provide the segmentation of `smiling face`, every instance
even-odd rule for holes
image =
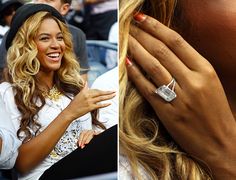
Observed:
[[[51,72],[55,71],[59,69],[61,65],[61,61],[64,54],[65,49],[65,45],[62,32],[61,31],[59,27],[59,26],[55,20],[51,18],[48,18],[44,20],[40,26],[39,29],[35,38],[35,41],[38,51],[37,57],[40,62],[40,71],[45,72]]]

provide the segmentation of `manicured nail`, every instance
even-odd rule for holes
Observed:
[[[139,12],[134,15],[134,19],[139,22],[143,22],[146,18],[146,15],[142,14],[144,13]]]
[[[132,64],[131,60],[127,57],[126,58],[125,62],[127,66],[131,66]]]

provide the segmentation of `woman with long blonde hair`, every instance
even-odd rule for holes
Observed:
[[[230,108],[235,112],[234,84],[231,80],[235,75],[235,61],[236,55],[234,49],[235,42],[230,39],[235,36],[236,31],[233,25],[233,19],[236,18],[233,10],[236,6],[233,2],[216,1],[180,0],[132,0],[128,1],[120,0],[120,76],[120,119],[119,123],[120,131],[120,179],[159,179],[232,179],[236,177],[234,170],[235,166],[235,148],[236,130],[235,120]],[[198,52],[204,55],[210,62],[201,56]],[[192,47],[183,39],[188,40]],[[225,93],[221,84],[223,84],[226,91]],[[229,102],[225,99],[227,94]],[[213,69],[212,64],[217,72]]]
[[[6,49],[8,49],[7,61],[8,67],[5,74],[5,81],[0,84],[0,94],[13,123],[17,138],[21,140],[22,144],[19,148],[19,153],[15,165],[21,179],[38,179],[47,169],[60,160],[62,161],[66,156],[64,163],[66,166],[51,173],[44,177],[49,179],[58,176],[59,178],[72,178],[91,174],[86,174],[77,169],[76,172],[72,172],[73,168],[71,166],[77,163],[76,157],[80,157],[78,147],[86,150],[87,145],[97,133],[92,128],[92,124],[101,128],[105,129],[105,126],[97,120],[96,110],[109,105],[108,103],[99,103],[104,100],[111,99],[115,95],[113,91],[103,91],[92,89],[88,89],[87,85],[83,81],[79,73],[80,68],[74,56],[71,37],[64,19],[59,12],[50,6],[41,4],[27,4],[18,10],[15,15],[9,32],[6,41]],[[115,152],[117,147],[112,143],[104,145],[100,152],[105,153],[112,160],[116,159],[116,155],[113,153],[106,152],[105,148],[111,149]],[[112,170],[116,166],[115,162],[106,161],[104,157],[105,164],[102,168],[110,166]],[[83,171],[83,167],[91,167],[91,163],[85,161],[76,167]],[[105,136],[103,133],[95,138],[97,143],[102,142],[101,138]],[[99,169],[97,173],[104,173],[104,170]],[[95,155],[87,153],[92,158]],[[67,166],[68,158],[71,163]],[[115,130],[108,130],[105,134]],[[64,177],[63,172],[68,173]]]

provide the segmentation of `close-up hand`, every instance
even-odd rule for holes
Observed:
[[[77,143],[78,147],[80,147],[82,149],[84,148],[86,144],[87,144],[91,141],[94,136],[99,134],[99,132],[97,132],[94,130],[83,130],[80,134],[79,139]]]
[[[135,85],[139,91],[151,105],[163,124],[171,135],[180,146],[193,157],[214,167],[218,162],[223,163],[232,163],[236,158],[232,153],[236,148],[232,147],[236,139],[236,127],[235,120],[229,106],[224,90],[218,77],[214,69],[208,61],[203,57],[192,47],[177,33],[159,22],[153,18],[139,13],[134,17],[138,24],[132,27],[129,38],[129,58],[126,59],[127,69],[129,78]],[[160,87],[167,86],[171,82],[168,91],[177,96],[169,101],[168,101],[155,91]],[[159,90],[165,98],[170,96],[165,90],[166,88]],[[141,69],[145,72],[146,76],[142,73]]]
[[[72,117],[73,120],[84,115],[89,112],[97,109],[106,107],[110,105],[110,103],[102,103],[102,101],[109,100],[116,96],[115,91],[105,91],[94,89],[89,89],[86,84],[84,88],[77,94],[71,102],[66,109],[68,113],[69,116]]]

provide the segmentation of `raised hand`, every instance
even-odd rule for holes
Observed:
[[[141,94],[147,99],[166,128],[179,145],[187,152],[194,157],[208,164],[213,171],[215,178],[225,177],[226,173],[230,177],[236,177],[233,170],[236,166],[236,127],[235,120],[229,106],[227,99],[220,81],[215,71],[209,62],[188,44],[179,34],[165,26],[153,18],[142,14],[137,14],[134,18],[138,21],[138,25],[131,28],[129,39],[129,57],[133,57],[126,59],[127,68],[129,79],[134,83]],[[171,82],[174,77],[177,83],[169,88],[178,96],[169,102],[165,100],[155,92],[158,87],[165,85]],[[149,78],[146,77],[135,64],[136,63],[145,71]]]
[[[113,98],[115,95],[115,91],[105,91],[94,89],[89,89],[86,84],[84,88],[78,93],[67,107],[65,110],[68,116],[73,120],[86,114],[87,113],[96,109],[102,108],[106,107],[110,105],[110,103],[102,103],[102,101],[108,100]]]

